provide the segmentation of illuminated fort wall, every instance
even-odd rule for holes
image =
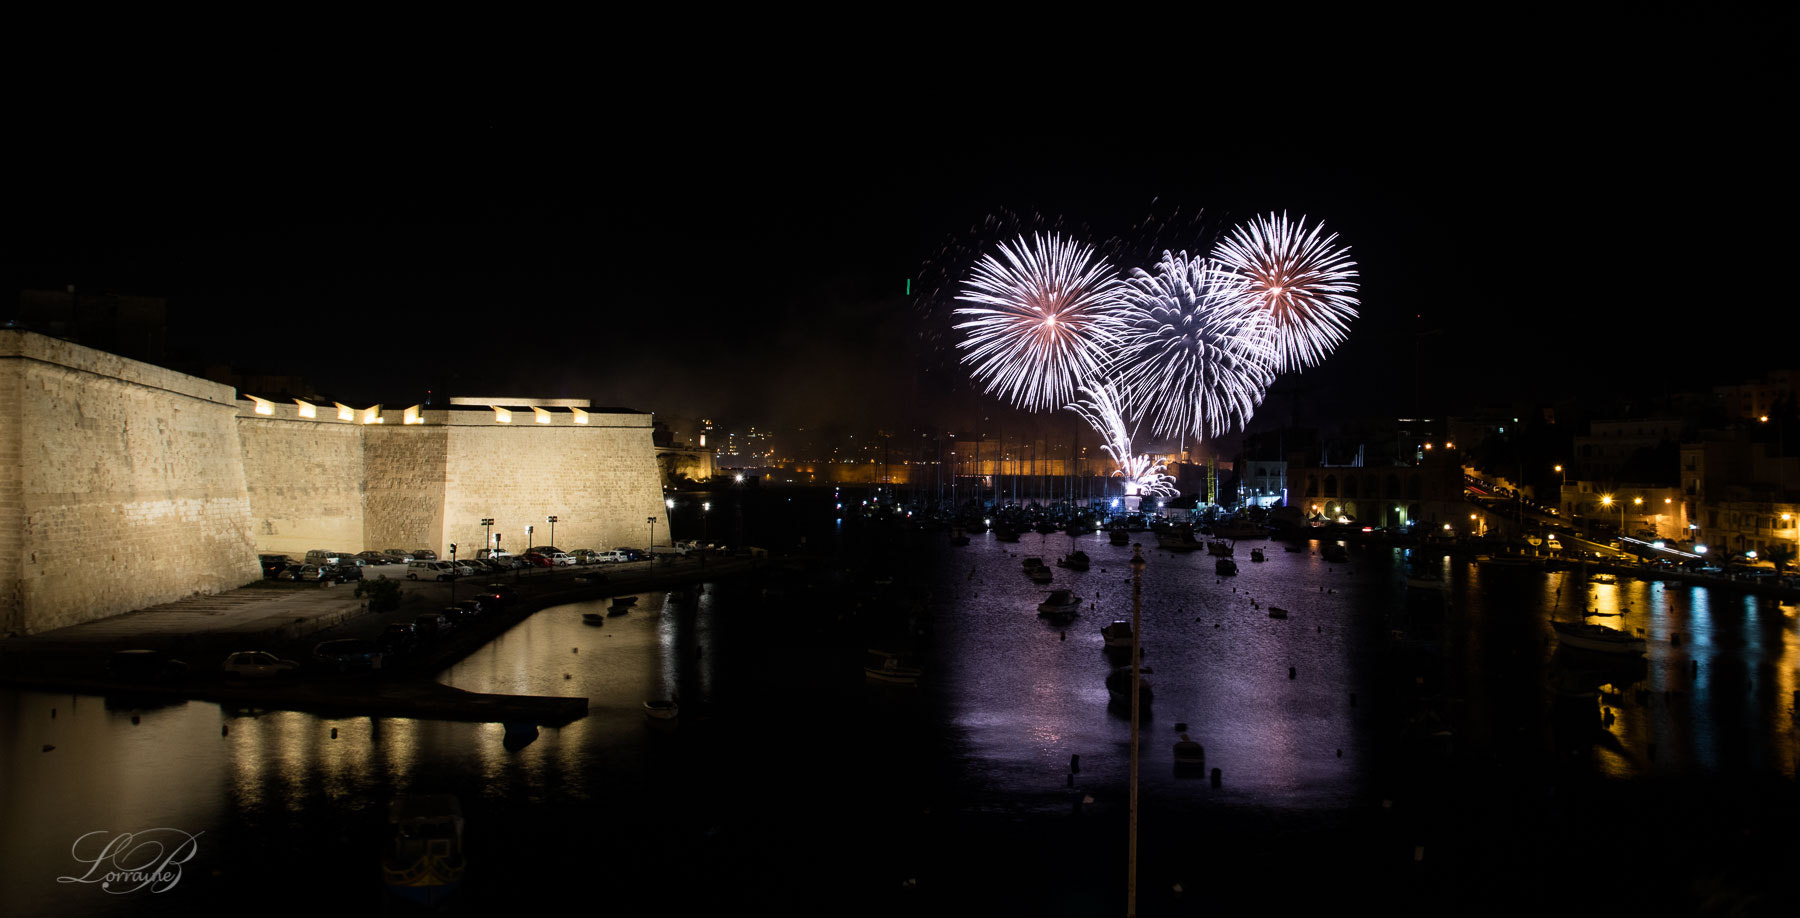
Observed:
[[[34,333],[0,329],[0,627],[0,632],[37,632],[162,603],[197,592],[217,592],[259,577],[244,466],[240,459],[236,404],[231,388]]]
[[[493,518],[508,550],[527,548],[525,526],[535,526],[537,544],[551,540],[546,516],[557,515],[556,540],[563,547],[596,548],[646,545],[652,517],[658,542],[667,544],[668,531],[649,413],[584,411],[569,401],[552,410],[514,409],[510,424],[489,408],[359,410],[346,419],[330,404],[303,418],[301,406],[237,398],[232,388],[34,333],[0,329],[0,633],[35,633],[159,604],[196,593],[217,593],[260,578],[256,552],[430,548],[446,555],[451,541],[469,555],[482,544],[481,518]]]

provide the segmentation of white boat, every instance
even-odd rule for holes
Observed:
[[[1597,624],[1553,621],[1551,625],[1557,636],[1560,645],[1576,649],[1612,654],[1643,654],[1647,646],[1646,638]]]
[[[457,797],[445,794],[425,794],[396,798],[390,806],[389,815],[392,837],[382,863],[384,883],[389,893],[412,904],[433,907],[440,906],[461,887],[465,866],[463,852],[464,821]]]
[[[1044,602],[1040,603],[1038,607],[1039,614],[1046,617],[1067,619],[1076,615],[1082,600],[1073,594],[1072,590],[1058,589],[1050,591]]]
[[[660,720],[668,720],[675,719],[679,714],[679,704],[673,700],[665,699],[657,699],[644,702],[644,708],[647,717]]]
[[[1103,627],[1101,633],[1106,647],[1130,647],[1132,643],[1132,627],[1130,621],[1119,620]]]
[[[879,681],[893,683],[916,683],[923,670],[897,654],[871,649],[866,652],[864,668],[866,677]]]

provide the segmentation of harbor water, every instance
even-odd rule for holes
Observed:
[[[1013,544],[979,532],[965,548],[927,531],[845,535],[828,565],[642,596],[630,611],[585,624],[606,602],[543,609],[438,677],[470,691],[588,696],[590,715],[560,729],[319,715],[0,691],[1,915],[109,915],[211,912],[251,901],[365,912],[387,908],[379,868],[389,800],[400,794],[454,793],[465,812],[468,871],[452,911],[581,901],[623,915],[747,908],[774,914],[1117,914],[1125,910],[1129,821],[1130,707],[1111,700],[1105,679],[1126,658],[1103,650],[1100,627],[1133,614],[1130,551],[1097,535],[1027,534]],[[1152,695],[1141,716],[1137,901],[1140,914],[1275,913],[1370,904],[1418,914],[1619,910],[1669,915],[1793,905],[1783,867],[1795,857],[1796,607],[1707,587],[1487,567],[1387,546],[1352,547],[1348,563],[1325,562],[1316,543],[1239,542],[1228,577],[1205,552],[1165,553],[1143,532],[1140,642]],[[82,836],[160,828],[187,832],[195,850],[166,889],[121,890],[83,881]],[[1568,655],[1557,648],[1548,622],[1582,615],[1648,639],[1641,662]],[[916,654],[924,672],[915,686],[864,679],[861,651],[874,644]],[[1078,618],[1057,626],[1036,614],[1047,588],[1072,589],[1083,601]],[[1204,767],[1177,767],[1172,751],[1182,732],[1205,747]],[[1036,586],[1022,573],[1025,556],[1053,566],[1053,583]],[[646,718],[650,699],[678,700],[676,720]],[[1053,565],[1076,547],[1092,558],[1087,572]],[[1408,572],[1442,576],[1444,589],[1407,587]]]

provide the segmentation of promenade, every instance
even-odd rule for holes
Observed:
[[[268,581],[213,596],[200,596],[36,635],[0,638],[0,685],[166,700],[207,700],[242,708],[551,725],[566,723],[586,714],[586,698],[494,695],[465,692],[436,683],[434,675],[543,607],[674,588],[751,571],[761,561],[750,557],[696,557],[599,566],[523,571],[456,582],[402,581],[399,609],[372,614],[351,583],[323,586]],[[453,632],[407,656],[391,659],[374,673],[318,673],[307,665],[312,646],[324,640],[378,637],[390,622],[411,622],[416,615],[440,609],[494,583],[504,584],[512,595],[501,608],[463,621]],[[112,652],[134,648],[160,649],[189,664],[189,678],[170,684],[127,683],[107,674],[106,664]],[[302,664],[301,674],[291,678],[228,681],[219,669],[227,654],[259,649]]]

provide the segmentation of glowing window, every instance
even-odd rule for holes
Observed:
[[[255,403],[254,413],[261,415],[272,415],[272,402],[252,395],[247,395],[243,396],[251,400]]]
[[[355,421],[356,410],[342,403],[334,403],[338,411],[337,416],[339,420],[348,421]]]
[[[532,406],[532,409],[535,414],[535,422],[541,424],[548,424],[552,423],[552,416],[548,411],[540,407]]]
[[[317,406],[303,400],[298,399],[294,399],[298,407],[297,410],[298,416],[304,418],[317,418]]]
[[[498,406],[491,406],[495,412],[495,421],[498,423],[511,423],[512,413],[508,410]]]
[[[405,409],[403,413],[403,425],[422,424],[423,420],[420,416],[421,405],[414,405]]]
[[[571,407],[570,409],[574,416],[574,423],[578,425],[584,425],[588,424],[588,412],[578,408]]]
[[[381,416],[381,405],[378,404],[362,411],[362,423],[366,425],[383,423],[383,419]]]

